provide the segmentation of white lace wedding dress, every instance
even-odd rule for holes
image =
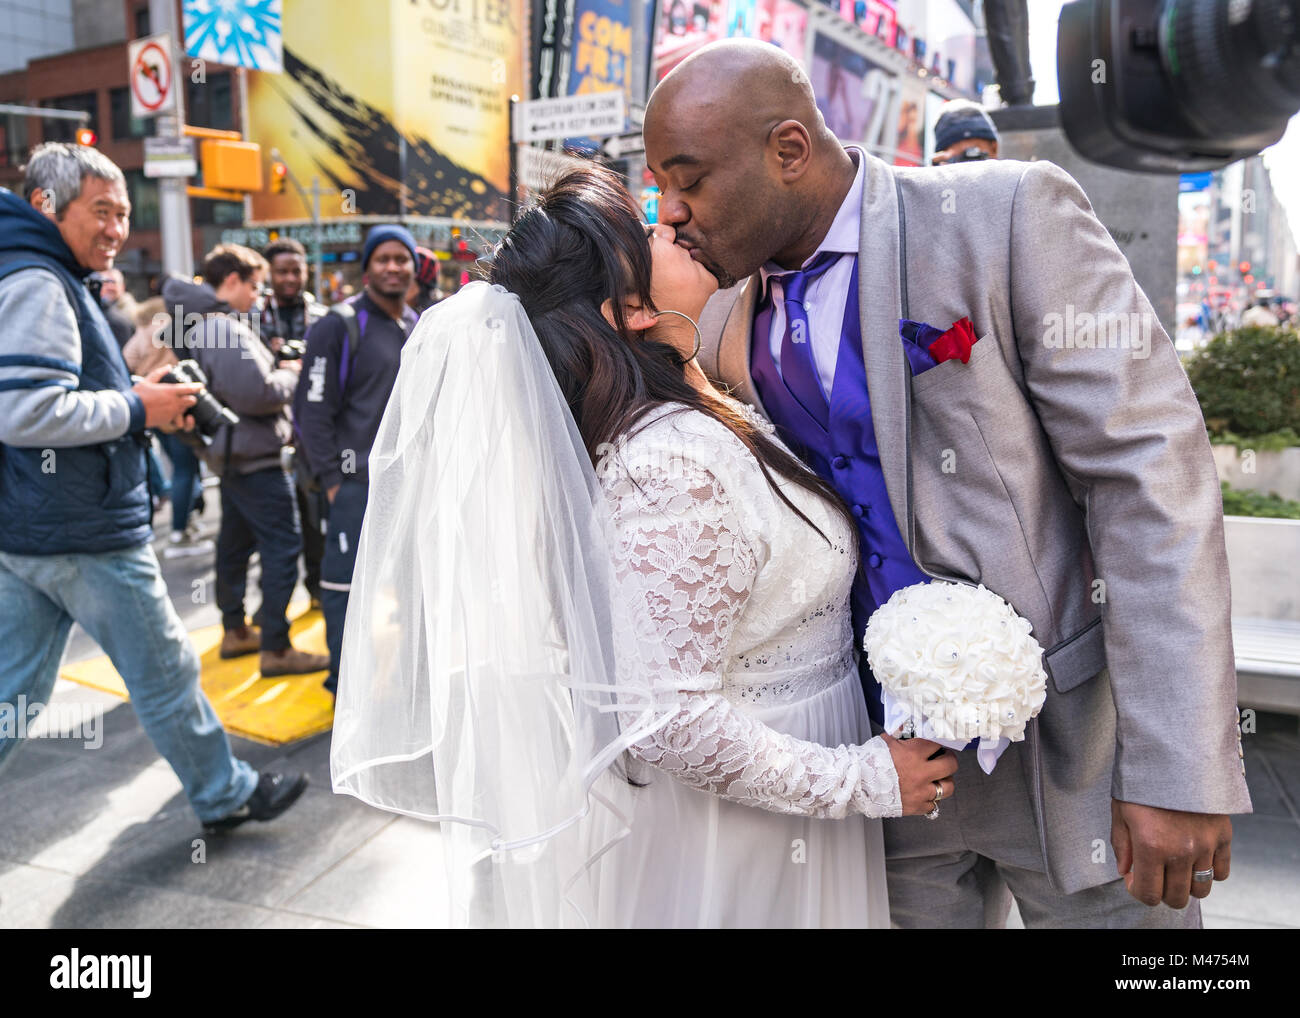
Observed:
[[[855,663],[849,600],[856,562],[850,528],[823,500],[788,482],[781,488],[830,540],[825,540],[774,495],[757,462],[729,430],[701,413],[678,406],[658,408],[650,422],[603,460],[599,472],[618,534],[617,569],[631,596],[638,597],[638,624],[649,627],[647,642],[676,650],[658,664],[679,691],[680,710],[664,729],[632,749],[629,776],[646,784],[636,790],[632,833],[596,863],[598,923],[616,927],[886,927],[889,922],[880,818],[901,814],[898,784],[888,747],[872,735]],[[771,426],[747,408],[745,412],[770,434]]]

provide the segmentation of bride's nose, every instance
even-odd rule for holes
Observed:
[[[667,241],[670,244],[675,242],[675,231],[672,227],[661,223],[652,225],[651,233],[655,238]]]

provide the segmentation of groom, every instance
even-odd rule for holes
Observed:
[[[1199,899],[1229,873],[1231,814],[1251,810],[1241,762],[1220,492],[1199,408],[1171,345],[1123,258],[1071,176],[1050,163],[990,162],[899,171],[858,149],[845,149],[825,127],[806,76],[789,56],[770,44],[730,39],[704,48],[673,70],[653,93],[644,122],[647,160],[661,190],[659,217],[725,287],[705,310],[700,364],[708,374],[761,408],[815,469],[840,491],[860,524],[862,570],[852,596],[856,631],[894,590],[931,577],[976,580],[1005,598],[1033,625],[1051,680],[1042,714],[986,777],[971,752],[961,753],[956,795],[933,821],[917,817],[886,822],[891,918],[899,926],[1001,926],[1014,894],[1026,926],[1199,927]],[[879,724],[878,693],[864,662],[864,683]]]

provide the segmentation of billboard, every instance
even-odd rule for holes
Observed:
[[[736,36],[750,37],[773,43],[788,52],[806,66],[807,9],[791,0],[665,0],[661,4],[654,45],[654,81],[658,81],[689,55],[714,40]]]
[[[282,0],[182,0],[181,7],[185,52],[187,56],[219,64],[271,72],[282,71],[282,39],[281,32]]]
[[[373,217],[424,216],[493,223],[508,222],[510,95],[522,92],[520,49],[523,0],[477,0],[473,3],[447,3],[440,0],[376,0],[365,7],[365,16],[306,0],[284,0],[283,75],[249,73],[249,137],[267,153],[274,147],[304,187],[318,177],[321,186],[342,193],[322,200],[323,219],[335,219],[354,214]],[[252,200],[253,221],[279,221],[310,218],[310,210],[292,186],[281,194],[257,193]]]
[[[843,142],[863,144],[873,154],[892,149],[896,141],[897,112],[889,103],[893,90],[894,76],[863,55],[842,45],[829,35],[817,33],[814,40],[810,76],[818,107],[831,131]]]

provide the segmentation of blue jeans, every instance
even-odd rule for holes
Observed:
[[[183,442],[173,435],[163,433],[158,438],[172,465],[172,475],[170,480],[172,508],[172,530],[179,532],[185,530],[194,504],[201,490],[200,465],[196,454]]]
[[[259,777],[250,765],[233,757],[225,731],[199,684],[199,657],[171,603],[152,547],[145,545],[108,553],[29,556],[0,552],[0,712],[14,711],[22,695],[28,705],[48,703],[73,621],[78,622],[106,652],[126,685],[134,709],[150,741],[174,769],[195,812],[205,822],[222,818],[249,800]],[[18,737],[0,737],[0,770],[18,746]]]
[[[244,601],[249,560],[255,547],[261,559],[261,650],[275,652],[290,647],[287,608],[298,581],[302,538],[296,499],[290,475],[276,466],[241,475],[230,470],[221,479],[222,518],[216,546],[216,594],[225,630],[235,629],[245,624]]]

